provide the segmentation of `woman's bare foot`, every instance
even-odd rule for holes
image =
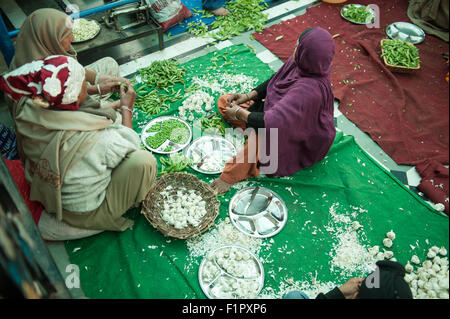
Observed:
[[[220,8],[213,10],[211,10],[212,13],[217,16],[225,16],[229,14],[230,14],[229,10],[223,7],[220,7]]]
[[[220,194],[225,193],[231,188],[233,184],[230,184],[223,181],[219,178],[215,179],[210,185],[217,194]]]

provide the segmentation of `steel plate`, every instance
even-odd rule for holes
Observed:
[[[208,253],[201,263],[199,268],[198,277],[201,289],[209,299],[238,299],[241,297],[236,290],[232,286],[233,283],[242,284],[247,287],[253,286],[253,292],[247,298],[255,298],[260,292],[264,285],[264,271],[263,266],[259,259],[250,251],[242,247],[234,245],[228,245],[216,249]],[[236,253],[234,259],[244,271],[240,271],[234,270],[234,274],[227,271],[225,265],[229,262],[230,251],[233,250],[242,256],[240,260],[236,259]]]
[[[372,19],[368,22],[364,22],[364,23],[354,21],[344,16],[343,13],[344,12],[349,9],[346,7],[350,5],[347,5],[343,6],[340,12],[342,18],[348,21],[356,24],[360,24],[364,25],[372,23],[375,21],[376,15],[375,11],[369,7],[359,4],[351,4],[354,5],[356,7],[366,7],[368,11],[370,11],[372,15]]]
[[[417,44],[423,42],[425,38],[425,32],[419,27],[411,23],[403,22],[396,22],[391,24],[386,27],[386,33],[390,39],[398,39],[403,40],[409,42],[413,44]]]
[[[249,187],[241,190],[234,195],[229,204],[229,216],[234,226],[240,231],[252,237],[263,238],[271,237],[279,233],[285,225],[287,220],[287,208],[283,200],[276,193],[269,189],[262,187]],[[251,200],[253,194],[255,199]]]
[[[192,160],[195,164],[190,167],[193,169],[204,174],[220,174],[225,166],[226,162],[236,156],[236,148],[231,142],[220,136],[202,136],[191,143],[185,150],[185,157]]]
[[[141,133],[141,140],[145,147],[151,151],[160,154],[170,154],[178,152],[182,150],[187,146],[188,146],[192,138],[192,130],[189,124],[183,120],[177,117],[171,116],[164,116],[155,118],[148,123],[143,129]],[[151,147],[147,144],[147,137],[152,136],[154,132],[147,132],[147,130],[155,124],[164,122],[168,120],[175,120],[184,124],[184,125],[189,131],[189,137],[187,141],[182,144],[178,144],[173,142],[168,139],[164,142],[157,148],[155,149]],[[164,151],[169,146],[173,147],[171,151]]]

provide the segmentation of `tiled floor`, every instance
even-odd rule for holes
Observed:
[[[283,64],[279,59],[258,42],[249,38],[250,31],[240,36],[236,37],[229,41],[222,42],[212,47],[208,47],[208,42],[213,39],[203,38],[196,38],[188,37],[184,34],[178,37],[179,41],[172,40],[173,45],[168,46],[162,51],[158,51],[125,63],[120,64],[121,76],[131,76],[137,69],[149,65],[152,61],[170,58],[176,58],[182,63],[203,55],[211,51],[235,44],[247,44],[252,46],[256,50],[256,55],[260,60],[269,65],[272,70],[277,71]],[[355,136],[357,143],[382,165],[407,186],[414,191],[420,180],[420,177],[413,167],[398,165],[366,134],[360,130],[340,113],[337,107],[338,105],[336,100],[335,109],[335,121],[337,128],[347,134]],[[287,19],[304,14],[308,6],[319,4],[321,1],[309,0],[300,0],[298,1],[289,1],[282,3],[267,10],[269,17],[268,26],[275,24]],[[48,246],[63,276],[67,276],[65,270],[69,262],[68,256],[62,243],[49,243]],[[81,289],[72,289],[71,291],[74,297],[84,296]]]

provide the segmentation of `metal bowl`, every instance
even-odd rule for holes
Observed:
[[[228,245],[217,248],[214,251],[208,252],[207,256],[203,259],[200,265],[198,275],[199,283],[202,290],[209,299],[236,299],[240,297],[233,293],[233,289],[228,290],[221,283],[227,280],[245,284],[252,283],[256,288],[252,296],[247,296],[250,298],[255,298],[261,291],[264,285],[264,271],[263,266],[259,259],[250,251],[242,247],[234,245]],[[251,265],[253,269],[248,270],[254,270],[253,274],[245,273],[240,273],[238,278],[230,273],[217,262],[216,254],[219,252],[223,253],[233,248],[241,254],[246,254],[250,258],[246,261],[241,261],[246,263],[246,265]],[[212,267],[216,270],[212,277],[208,279],[206,270],[208,267]]]
[[[398,39],[403,40],[409,42],[413,44],[417,44],[423,42],[425,38],[425,32],[419,27],[411,23],[405,22],[396,22],[391,24],[386,27],[386,33],[390,39]]]
[[[341,10],[340,13],[342,18],[348,21],[356,24],[360,24],[364,25],[368,24],[373,23],[376,17],[376,15],[375,11],[371,8],[370,7],[359,4],[350,4],[356,7],[366,7],[368,11],[372,14],[372,19],[368,22],[357,22],[348,18],[344,16],[343,12],[344,12],[349,9],[346,7],[350,5],[344,5]]]
[[[241,190],[234,195],[229,204],[229,216],[234,226],[240,231],[252,237],[261,238],[265,238],[274,236],[280,232],[285,226],[287,219],[287,208],[281,197],[271,190],[263,187],[249,187]]]
[[[192,130],[189,124],[183,120],[177,117],[171,116],[163,116],[161,117],[155,118],[148,123],[146,125],[143,129],[141,133],[141,140],[145,147],[151,151],[155,153],[162,154],[170,154],[178,152],[186,147],[190,142],[192,138]],[[164,142],[156,149],[151,147],[147,143],[147,137],[154,135],[153,132],[147,132],[148,129],[155,124],[164,122],[168,120],[175,120],[184,124],[184,125],[189,131],[189,137],[187,141],[183,144],[179,144],[175,143],[168,139]],[[173,147],[171,151],[164,151],[169,146]]]
[[[237,154],[235,145],[221,136],[202,136],[191,143],[185,150],[185,157],[192,160],[195,164],[190,167],[198,172],[205,174],[220,174],[223,170],[227,161],[233,158]],[[214,167],[209,167],[211,163],[215,163]]]

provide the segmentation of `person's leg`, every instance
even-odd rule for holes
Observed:
[[[310,299],[306,294],[300,291],[290,291],[282,298],[285,299]]]
[[[155,180],[157,171],[157,163],[155,158],[150,152],[144,151],[136,151],[129,154],[113,171],[111,177],[111,181],[106,191],[106,196],[100,207],[93,211],[88,213],[74,213],[63,211],[63,220],[72,226],[89,229],[99,229],[117,231],[123,231],[133,226],[133,221],[121,217],[129,209],[138,205],[144,200]]]
[[[211,11],[214,15],[219,16],[225,16],[229,14],[230,13],[228,9],[224,8],[224,4],[225,4],[224,0],[202,0],[202,6],[204,10],[206,10]]]
[[[258,139],[256,133],[251,133],[243,149],[241,149],[231,162],[227,163],[220,177],[212,182],[211,186],[218,194],[227,192],[231,188],[233,184],[246,179],[259,176],[258,159]]]

